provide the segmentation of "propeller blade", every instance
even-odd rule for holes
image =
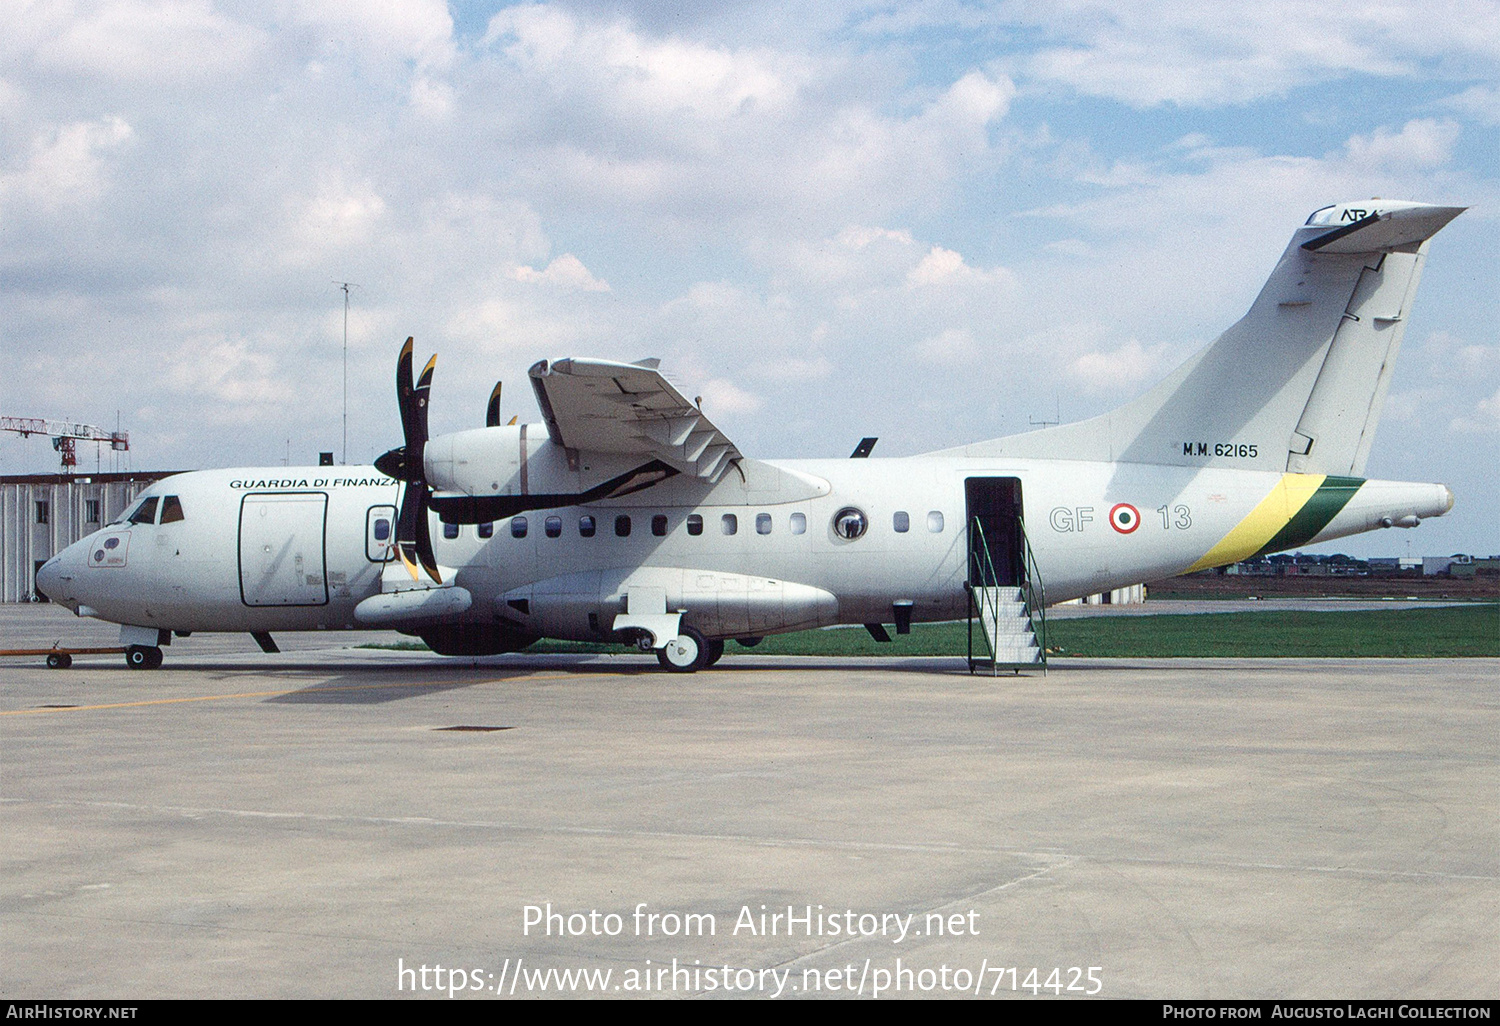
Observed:
[[[497,381],[492,391],[487,405],[486,418],[486,427],[500,426],[500,406],[502,383]]]
[[[424,483],[419,493],[416,540],[416,551],[417,559],[433,581],[438,584],[443,583],[436,559],[430,534],[429,503],[429,493]]]
[[[412,378],[412,339],[408,338],[401,352],[397,370],[397,389],[406,449],[411,457],[407,462],[407,481],[420,480],[422,473],[422,456],[428,437],[428,398],[435,366],[436,355],[429,360],[414,385]]]
[[[419,580],[418,566],[425,571],[435,583],[442,584],[442,579],[433,550],[429,521],[429,492],[424,482],[409,483],[404,491],[398,518],[398,551],[404,565],[415,580]]]
[[[398,516],[397,549],[402,562],[417,581],[419,565],[437,583],[442,584],[432,544],[428,514],[430,494],[425,478],[424,454],[428,437],[428,400],[437,356],[430,358],[419,376],[413,381],[413,338],[409,337],[403,346],[398,361],[396,382],[404,439],[404,446],[383,454],[376,464],[381,471],[406,483]]]

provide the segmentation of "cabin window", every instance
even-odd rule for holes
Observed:
[[[657,514],[652,517],[651,529],[654,536],[661,537],[667,536],[668,528],[668,519],[666,515]]]
[[[631,532],[631,518],[627,515],[618,515],[615,520],[614,528],[616,536],[621,538],[628,537]]]
[[[859,509],[852,507],[845,507],[836,513],[833,522],[834,531],[838,536],[847,540],[854,540],[860,538],[866,531],[868,527],[868,522],[864,513]]]
[[[772,530],[772,516],[768,513],[757,514],[755,523],[757,533],[761,535],[769,535]]]
[[[896,511],[893,515],[893,528],[896,533],[907,533],[910,528],[910,518],[908,512],[904,511]]]
[[[443,523],[443,537],[449,540],[458,539],[460,532],[460,525],[456,523]]]
[[[487,539],[492,537],[494,532],[494,527],[493,522],[484,522],[477,525],[476,532],[478,537],[482,539]]]
[[[930,511],[927,517],[928,530],[932,533],[941,533],[944,529],[944,515],[939,511]]]
[[[805,533],[807,524],[806,515],[802,513],[798,512],[790,515],[790,525],[791,533],[795,535],[801,535]]]
[[[129,524],[151,524],[155,522],[158,498],[153,496],[143,501],[129,518]]]
[[[397,509],[393,506],[375,506],[367,509],[366,558],[373,563],[382,563],[395,558],[395,548],[392,539]]]
[[[731,536],[737,534],[737,517],[733,514],[724,514],[721,519],[721,530],[724,535]]]
[[[579,533],[581,537],[589,538],[595,536],[596,532],[596,522],[594,517],[589,515],[584,515],[579,518]]]
[[[511,518],[510,531],[513,538],[521,539],[527,537],[528,527],[528,519],[524,516],[515,516]]]
[[[544,522],[544,529],[545,533],[548,538],[555,538],[560,537],[562,530],[562,521],[560,517],[556,516],[548,516]]]
[[[701,515],[696,514],[692,514],[688,516],[686,524],[687,528],[687,533],[692,536],[700,536],[703,532],[703,519]]]
[[[100,519],[101,504],[101,500],[95,499],[85,499],[85,523],[98,523]]]

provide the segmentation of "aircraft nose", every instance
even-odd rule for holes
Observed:
[[[40,596],[49,601],[56,601],[55,596],[59,595],[61,554],[51,558],[37,571],[35,581],[35,589]]]

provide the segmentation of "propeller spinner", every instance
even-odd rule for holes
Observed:
[[[425,480],[424,453],[428,437],[428,400],[436,359],[435,355],[429,360],[418,378],[413,379],[413,338],[408,337],[399,356],[396,376],[397,394],[405,444],[384,454],[375,461],[376,468],[388,476],[405,483],[398,519],[396,537],[398,554],[414,580],[418,579],[418,565],[436,582],[442,583],[431,541],[428,512],[431,493]]]

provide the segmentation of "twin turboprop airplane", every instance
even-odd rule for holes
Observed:
[[[529,369],[544,423],[501,426],[493,398],[486,427],[427,438],[427,403],[434,363],[414,377],[410,339],[399,358],[397,380],[405,444],[368,467],[239,469],[187,473],[155,482],[120,519],[59,553],[37,573],[38,588],[77,613],[119,623],[130,667],[160,666],[162,645],[193,632],[249,632],[270,652],[272,631],[381,627],[418,636],[441,655],[516,652],[541,637],[632,643],[655,651],[666,669],[690,672],[718,661],[725,642],[834,624],[863,624],[880,639],[885,625],[960,619],[979,608],[994,661],[1020,666],[1040,659],[1024,621],[1032,606],[1053,602],[1384,527],[1409,527],[1454,505],[1446,486],[1362,479],[1430,237],[1464,208],[1371,200],[1323,207],[1300,226],[1247,315],[1156,387],[1116,410],[1089,420],[912,457],[765,461],[749,458],[657,370],[657,361],[554,360]],[[1002,611],[1016,610],[1023,624],[1008,635]]]

